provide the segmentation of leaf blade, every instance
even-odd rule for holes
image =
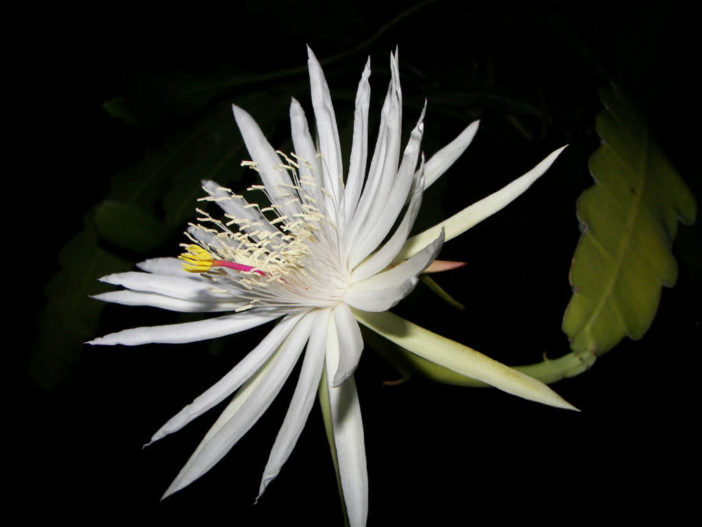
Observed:
[[[612,348],[625,336],[640,339],[653,321],[663,285],[671,287],[677,279],[677,265],[670,249],[679,223],[694,223],[696,212],[694,197],[668,160],[652,141],[647,127],[615,87],[602,93],[602,101],[606,108],[597,118],[596,128],[603,144],[590,158],[590,171],[596,183],[582,193],[578,203],[577,214],[584,231],[575,252],[570,277],[574,292],[564,314],[563,331],[570,337],[572,350],[578,352],[587,351],[601,354]]]

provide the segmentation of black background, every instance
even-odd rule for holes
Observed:
[[[218,466],[191,487],[161,503],[159,498],[215,418],[216,410],[147,450],[140,447],[163,422],[227,371],[265,334],[266,328],[226,339],[216,355],[205,345],[102,349],[86,348],[66,380],[52,390],[40,389],[27,371],[33,321],[43,301],[43,285],[58,269],[54,255],[82,226],[87,212],[107,194],[110,177],[191,121],[156,117],[135,127],[110,117],[102,108],[103,101],[164,87],[163,79],[231,72],[265,73],[305,65],[307,43],[322,60],[363,43],[407,7],[406,3],[300,1],[203,3],[193,6],[66,3],[22,8],[4,6],[5,124],[9,124],[7,244],[21,248],[22,267],[12,262],[5,276],[22,285],[18,325],[7,351],[9,361],[20,360],[24,390],[9,403],[22,420],[7,432],[16,498],[29,518],[44,516],[99,524],[124,516],[164,523],[223,521],[231,525],[275,525],[299,520],[311,525],[342,525],[334,476],[319,410],[315,408],[292,457],[258,504],[253,506],[259,479],[294,386],[288,386],[264,417]],[[511,3],[433,2],[398,22],[364,48],[325,69],[332,90],[354,90],[367,55],[373,56],[374,112],[385,89],[388,52],[398,44],[405,97],[413,102],[429,99],[424,146],[428,156],[474,118],[482,118],[481,130],[467,154],[448,174],[436,202],[452,213],[515,178],[560,144],[572,144],[544,178],[509,208],[447,245],[441,257],[468,261],[467,267],[436,279],[467,305],[457,313],[420,288],[397,312],[424,326],[514,365],[562,355],[569,349],[559,324],[570,295],[567,270],[579,234],[574,205],[580,192],[591,184],[585,161],[598,144],[592,123],[599,106],[596,92],[612,78],[625,85],[649,119],[660,144],[699,197],[699,44],[696,19],[670,5],[631,9],[622,4],[538,2],[526,8]],[[656,320],[642,342],[624,341],[584,375],[555,384],[555,389],[583,412],[574,413],[542,407],[492,391],[450,387],[417,380],[398,386],[381,385],[398,375],[371,351],[365,352],[357,377],[364,420],[370,483],[370,525],[440,524],[527,519],[561,523],[571,518],[676,516],[689,506],[694,490],[686,480],[697,469],[696,369],[700,330],[699,229],[682,226],[678,245],[680,272],[677,288],[664,291]],[[524,118],[531,137],[522,135],[499,108],[484,100],[458,114],[432,113],[432,95],[450,92],[455,72],[485,80],[485,88],[542,107],[548,119]],[[166,314],[151,315],[143,308],[107,307],[98,334],[143,324],[143,320],[174,321]],[[309,108],[306,92],[289,93],[285,79],[252,87],[296,96]],[[416,104],[405,109],[406,128],[419,110]],[[337,117],[350,115],[337,105]]]

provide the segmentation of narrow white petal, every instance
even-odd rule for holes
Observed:
[[[192,278],[193,277],[192,273],[184,270],[183,261],[176,258],[163,257],[161,258],[155,258],[144,261],[137,264],[137,267],[143,271],[156,274],[186,277]]]
[[[332,196],[335,207],[340,203],[343,173],[340,143],[336,119],[328,86],[321,67],[312,50],[308,46],[308,65],[310,80],[311,94],[320,146],[322,171],[324,175],[325,187]]]
[[[195,342],[219,337],[240,332],[263,324],[281,316],[280,312],[263,312],[259,310],[254,312],[245,312],[188,323],[136,328],[120,331],[89,341],[88,344],[101,345],[114,345],[118,344],[130,346],[153,343],[166,343],[171,344]]]
[[[406,258],[414,254],[436,237],[441,229],[445,230],[447,240],[454,238],[503,208],[528,189],[539,177],[545,173],[565,147],[564,146],[551,153],[531,170],[500,190],[473,204],[446,220],[409,239],[398,256],[397,259]]]
[[[300,211],[299,202],[297,202],[297,194],[293,187],[291,179],[281,160],[266,138],[253,118],[241,108],[233,105],[234,116],[252,160],[256,163],[258,171],[269,196],[274,203],[281,215],[292,216]]]
[[[185,407],[177,414],[167,421],[151,438],[151,443],[179,430],[211,408],[217,405],[233,393],[257,371],[262,367],[300,320],[303,315],[287,316],[273,328],[257,347],[247,354],[238,364],[216,383]]]
[[[191,300],[211,301],[222,297],[222,295],[213,293],[213,284],[190,273],[189,277],[163,275],[141,272],[124,272],[105,276],[98,279],[102,282],[137,291],[153,293],[182,299]]]
[[[423,109],[418,122],[412,132],[404,152],[402,162],[395,175],[391,190],[385,199],[377,201],[369,214],[373,221],[369,221],[358,230],[353,248],[352,257],[349,263],[353,268],[376,249],[389,233],[407,200],[411,188],[420,151],[420,147],[423,133],[423,119],[425,111]]]
[[[357,392],[353,376],[340,386],[333,386],[327,376],[333,432],[342,491],[350,527],[365,527],[368,513],[368,479],[362,419]]]
[[[241,390],[235,397],[206,435],[186,464],[164,494],[164,498],[190,484],[213,467],[259,419],[277,395],[291,372],[310,334],[313,317],[308,316],[302,318],[276,353],[269,360]]]
[[[399,82],[399,68],[395,56],[391,54],[391,67],[392,77],[386,98],[381,113],[381,119],[378,137],[363,191],[351,222],[349,233],[350,245],[352,260],[356,245],[362,238],[360,234],[368,223],[374,221],[373,211],[382,206],[391,190],[398,167],[398,163],[401,149],[401,105],[402,97]],[[360,262],[363,258],[359,258],[356,263]]]
[[[333,375],[332,386],[338,386],[344,383],[354,372],[358,364],[364,344],[360,329],[349,307],[344,303],[340,303],[334,310],[334,319],[339,340],[339,359],[336,371],[330,372]]]
[[[417,276],[436,259],[444,241],[444,234],[441,230],[435,239],[420,251],[408,259],[389,269],[359,282],[354,283],[351,288],[352,289],[358,286],[381,289],[387,286],[395,285],[404,281],[413,276]]]
[[[358,282],[351,285],[345,296],[345,301],[354,308],[365,311],[377,312],[388,310],[409,294],[416,285],[418,281],[417,275],[430,265],[440,251],[443,241],[443,233],[439,232],[439,237],[422,250],[407,260],[388,270]]]
[[[290,455],[305,425],[314,402],[322,374],[326,344],[329,310],[324,310],[316,314],[302,367],[297,385],[281,428],[277,436],[263,474],[257,499],[262,495],[268,485],[278,474]]]
[[[370,95],[370,86],[368,81],[370,74],[370,57],[367,62],[358,86],[355,105],[353,137],[350,158],[349,171],[343,198],[345,218],[351,218],[356,209],[363,184],[367,162],[368,150],[368,118]]]
[[[143,306],[154,307],[179,312],[213,312],[234,311],[245,306],[247,303],[239,303],[224,301],[205,301],[187,300],[165,296],[160,294],[125,290],[102,293],[91,297],[102,301],[132,306]]]
[[[421,177],[415,180],[415,186],[410,203],[401,222],[389,240],[377,251],[365,260],[353,270],[352,277],[352,282],[358,282],[375,274],[386,268],[395,258],[403,246],[407,239],[419,211],[421,204],[423,193],[423,180]]]
[[[385,311],[393,307],[413,290],[418,281],[417,275],[435,259],[441,247],[442,240],[440,238],[409,259],[387,271],[375,275],[352,285],[346,293],[345,300],[348,304],[359,310],[374,312]]]
[[[385,311],[397,305],[400,301],[411,293],[418,283],[418,277],[412,276],[403,282],[384,287],[378,290],[368,286],[361,281],[361,285],[352,287],[345,296],[344,301],[354,308],[362,311],[379,312]]]
[[[466,376],[482,381],[508,393],[544,404],[566,409],[576,409],[545,384],[531,377],[498,362],[468,347],[427,330],[389,312],[379,313],[358,312],[354,313],[359,322],[405,349],[439,365]]]
[[[425,189],[430,186],[452,166],[457,159],[461,156],[471,143],[479,127],[479,121],[474,121],[454,140],[439,151],[427,161],[425,171]]]
[[[298,158],[297,162],[299,166],[299,176],[302,183],[302,200],[322,211],[325,199],[322,190],[324,186],[322,172],[318,160],[317,154],[304,111],[298,101],[293,98],[291,102],[290,110],[291,132],[294,150]]]

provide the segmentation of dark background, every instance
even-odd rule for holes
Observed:
[[[631,9],[622,4],[537,2],[526,7],[506,2],[429,2],[409,11],[406,3],[302,1],[203,3],[193,6],[65,3],[3,10],[5,117],[11,136],[8,146],[8,247],[14,247],[6,276],[23,287],[10,301],[22,303],[6,351],[12,364],[19,357],[23,391],[9,403],[21,423],[8,431],[10,465],[17,465],[15,494],[27,518],[45,516],[101,524],[108,518],[127,516],[163,523],[219,520],[234,525],[273,525],[299,520],[312,525],[341,525],[341,513],[321,416],[316,406],[292,457],[258,505],[252,506],[262,471],[294,386],[291,382],[264,417],[213,470],[189,488],[161,503],[159,498],[216,417],[216,410],[146,451],[140,448],[161,424],[220,377],[265,334],[266,328],[207,344],[106,349],[85,347],[47,388],[31,344],[47,281],[60,269],[55,256],[68,240],[91,222],[93,207],[109,194],[111,177],[193,124],[214,105],[239,101],[258,89],[286,104],[292,94],[310,108],[304,71],[186,97],[182,86],[304,67],[308,43],[321,60],[348,54],[324,66],[340,123],[351,116],[352,97],[367,55],[373,62],[371,114],[377,115],[388,79],[388,51],[399,45],[407,130],[428,98],[424,148],[428,157],[472,120],[481,117],[481,128],[473,145],[427,200],[428,211],[452,213],[506,184],[561,144],[571,145],[547,175],[516,203],[445,247],[442,258],[468,261],[467,267],[436,279],[467,306],[457,313],[420,287],[397,311],[416,322],[513,365],[566,354],[569,345],[559,326],[569,297],[568,268],[579,234],[574,205],[580,192],[592,184],[586,160],[598,145],[593,118],[600,108],[596,92],[614,79],[648,118],[658,142],[699,197],[698,20],[669,3]],[[681,268],[677,287],[664,290],[657,318],[642,341],[624,341],[584,375],[557,383],[554,389],[583,411],[578,414],[541,407],[497,392],[444,386],[417,379],[399,386],[382,386],[398,375],[368,349],[357,374],[364,421],[370,482],[370,525],[470,523],[481,519],[563,521],[573,517],[678,515],[688,506],[694,489],[684,482],[698,465],[695,409],[700,328],[699,228],[681,227],[675,249]],[[175,322],[177,317],[140,308],[106,307],[95,335],[139,325]],[[287,113],[281,112],[277,128],[265,129],[275,146],[286,141]],[[130,112],[123,120],[107,114],[104,101],[127,101]],[[176,237],[146,256],[174,255],[182,238]],[[105,245],[129,262],[140,256]]]

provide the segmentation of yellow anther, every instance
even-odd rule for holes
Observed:
[[[198,273],[206,272],[211,269],[214,260],[211,254],[206,250],[199,246],[194,244],[191,244],[186,247],[186,252],[182,253],[178,258],[184,261],[183,266],[184,270],[189,272]]]

